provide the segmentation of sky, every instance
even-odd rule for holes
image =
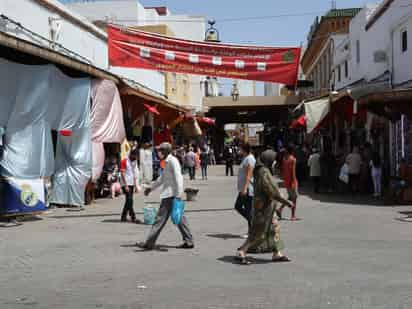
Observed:
[[[215,19],[217,22],[216,26],[220,33],[221,40],[226,43],[253,44],[259,45],[282,46],[298,46],[306,41],[306,37],[310,26],[317,15],[321,15],[329,10],[332,6],[332,1],[328,0],[256,0],[252,1],[242,0],[141,0],[140,2],[146,6],[167,6],[174,14],[187,14],[204,16],[209,19]],[[377,0],[336,0],[337,8],[362,7],[368,3],[380,2]],[[248,17],[290,15],[292,14],[304,16],[286,16],[275,18],[256,19],[252,20],[224,21],[221,19],[226,19]]]
[[[145,6],[167,6],[173,14],[184,14],[204,17],[216,20],[216,27],[219,31],[221,41],[227,43],[271,46],[280,47],[285,46],[289,47],[305,45],[309,29],[316,17],[325,14],[332,6],[332,0],[215,0],[138,0]],[[381,2],[379,0],[336,0],[336,8],[362,7],[369,3]],[[225,94],[230,93],[230,83],[223,79],[225,85],[222,90]],[[257,83],[257,89],[258,95],[263,95],[263,83]],[[59,0],[63,2],[69,2],[74,0]],[[232,22],[227,19],[238,19]]]
[[[177,14],[199,15],[216,20],[216,27],[219,31],[221,41],[227,43],[272,46],[296,46],[305,45],[308,32],[316,16],[320,16],[332,8],[332,1],[328,0],[255,0],[251,1],[243,0],[139,0],[145,6],[167,6],[172,13]],[[336,8],[362,7],[369,3],[379,2],[379,0],[336,0]],[[230,81],[219,79],[223,83],[222,90],[225,95],[230,95],[231,88]],[[224,21],[228,19],[250,17],[263,17],[272,16],[268,18],[255,18],[248,20]],[[263,95],[263,83],[257,83],[257,95]],[[280,15],[283,17],[272,17]]]

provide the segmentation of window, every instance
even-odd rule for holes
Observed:
[[[338,82],[342,81],[341,80],[341,67],[339,64],[338,69]]]
[[[405,29],[401,31],[401,48],[402,52],[406,52],[408,49],[408,39],[407,30]]]
[[[345,74],[345,78],[348,78],[348,72],[349,74],[348,69],[348,61],[346,60],[344,64]]]
[[[356,42],[356,61],[359,65],[360,61],[360,42],[358,39]]]

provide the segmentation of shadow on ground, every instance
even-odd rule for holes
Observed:
[[[248,256],[247,259],[252,265],[258,265],[277,264],[284,264],[286,263],[274,262],[272,260],[270,255],[269,254],[267,259],[261,258],[257,258]],[[238,265],[242,265],[236,258],[235,256],[224,256],[222,257],[217,259],[217,260],[222,262],[227,263]]]
[[[72,215],[67,215],[47,216],[50,218],[56,219],[77,218],[83,218],[104,217],[108,217],[119,216],[119,218],[121,214],[120,212],[118,213],[102,213],[92,214]],[[228,208],[226,209],[199,209],[185,210],[185,213],[194,213],[213,212],[222,212],[233,211],[233,208]],[[115,221],[117,220],[110,221],[108,220],[104,222],[110,223],[114,223],[119,221],[120,220]],[[143,215],[143,212],[136,212],[136,215]]]
[[[306,196],[311,199],[317,201],[324,203],[333,204],[345,204],[345,206],[365,206],[384,207],[388,207],[388,205],[385,205],[383,200],[374,198],[367,194],[353,194],[346,192],[318,193],[313,193],[312,185],[308,182],[303,182],[299,187],[299,195]],[[284,184],[281,180],[278,184],[280,188],[285,188]]]
[[[244,238],[240,235],[233,234],[227,233],[221,233],[219,234],[207,234],[208,237],[223,239],[225,240],[230,239],[242,239]]]
[[[399,214],[404,215],[404,217],[396,218],[395,219],[395,220],[403,222],[412,223],[412,211],[400,211]]]

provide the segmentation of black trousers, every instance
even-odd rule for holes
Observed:
[[[134,220],[135,222],[136,218],[135,212],[133,206],[134,200],[133,202],[134,190],[134,186],[128,186],[129,190],[127,193],[124,186],[122,189],[125,196],[125,202],[122,213],[121,218],[122,221],[126,221],[127,220],[127,216],[128,214],[131,218],[133,222]]]
[[[312,176],[313,185],[314,191],[315,193],[319,193],[320,192],[320,188],[321,178],[320,176]]]
[[[233,163],[231,162],[227,163],[226,164],[226,176],[229,176],[229,172],[230,172],[230,176],[234,176]]]
[[[239,193],[235,203],[235,208],[241,216],[245,218],[247,220],[249,229],[251,227],[252,217],[252,209],[253,197],[248,195],[244,196]]]
[[[195,178],[196,171],[196,167],[188,167],[189,172],[190,180],[194,180]]]

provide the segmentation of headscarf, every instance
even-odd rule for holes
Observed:
[[[270,169],[272,169],[273,164],[276,160],[277,155],[275,151],[269,149],[269,150],[264,151],[260,156],[260,160],[264,166]]]

